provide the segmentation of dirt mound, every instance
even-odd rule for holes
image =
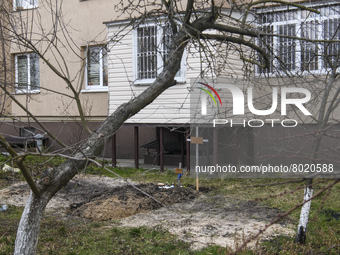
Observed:
[[[258,233],[260,230],[265,228],[267,224],[276,218],[278,213],[283,213],[277,209],[264,206],[262,206],[254,202],[231,199],[222,195],[210,195],[201,194],[195,199],[181,203],[177,203],[168,208],[161,208],[118,220],[117,226],[135,227],[140,226],[155,227],[159,226],[178,236],[180,240],[191,243],[191,249],[200,249],[208,245],[218,245],[222,247],[228,247],[235,249],[237,245],[241,244],[245,238]],[[274,224],[267,229],[258,239],[252,241],[248,246],[253,247],[262,240],[266,240],[275,235],[293,235],[295,232],[287,222],[283,221],[278,224]]]
[[[104,193],[94,195],[86,201],[78,203],[72,203],[68,209],[67,212],[72,215],[94,220],[96,221],[118,219],[127,217],[139,213],[160,208],[162,205],[140,191],[130,186],[126,186],[122,187],[119,187],[108,190]],[[157,185],[151,184],[141,184],[136,186],[141,190],[153,197],[158,201],[166,205],[170,205],[175,203],[184,202],[195,198],[198,194],[192,187],[184,188],[160,189]]]
[[[71,180],[68,184],[55,195],[47,205],[47,210],[57,210],[60,212],[64,212],[64,209],[67,209],[71,203],[83,203],[88,201],[103,194],[107,194],[111,190],[114,188],[120,189],[119,188],[127,185],[126,181],[124,180],[101,176],[85,175],[78,175]],[[6,188],[0,190],[0,202],[9,204],[17,206],[25,206],[29,193],[30,189],[26,182],[20,182],[12,185]]]

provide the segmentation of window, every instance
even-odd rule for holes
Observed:
[[[137,71],[136,69],[137,75],[137,80],[142,80],[155,79],[157,75],[158,58],[157,49],[158,44],[157,37],[157,26],[145,26],[137,28]]]
[[[260,27],[264,33],[271,33],[281,35],[277,37],[264,36],[259,43],[270,55],[271,64],[270,68],[266,69],[257,68],[257,73],[271,73],[283,71],[298,72],[302,73],[306,71],[311,72],[322,72],[331,67],[340,67],[340,42],[333,42],[340,39],[340,4],[335,4],[324,6],[309,6],[321,12],[318,14],[305,10],[294,9],[268,12],[264,10],[260,11],[259,16]],[[297,40],[292,37],[306,38],[310,40]],[[328,43],[321,42],[323,40],[334,40]]]
[[[323,35],[325,39],[330,40],[340,40],[340,17],[336,17],[336,18],[324,20],[323,23]],[[325,62],[325,66],[328,67],[339,64],[340,43],[336,42],[331,42],[324,45],[324,55],[328,57],[324,60]]]
[[[284,63],[284,68],[288,69],[289,70],[294,70],[296,66],[296,61],[295,57],[296,51],[296,45],[294,40],[289,38],[289,37],[294,36],[296,36],[295,29],[295,25],[293,24],[284,24],[286,25],[281,25],[277,26],[278,31],[277,32],[281,35],[288,36],[286,37],[282,37],[278,38],[278,56],[280,60]]]
[[[86,90],[107,90],[108,82],[108,74],[107,55],[107,51],[105,46],[93,46],[88,48],[87,56],[86,71]]]
[[[15,78],[16,88],[17,92],[25,92],[40,91],[40,84],[39,61],[39,56],[35,53],[28,53],[24,54],[15,54]]]
[[[162,70],[164,64],[169,57],[169,50],[171,39],[172,32],[169,25],[165,24],[160,25],[154,24],[149,24],[147,25],[142,25],[134,30],[134,78],[135,84],[146,84],[151,83],[155,80],[157,76]],[[185,67],[183,59],[182,61],[180,70],[176,73],[176,80],[179,82],[185,82],[185,78],[184,71]]]
[[[13,6],[14,10],[19,10],[35,8],[38,6],[38,0],[14,0],[13,2]]]

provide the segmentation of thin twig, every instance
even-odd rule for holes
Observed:
[[[322,194],[325,190],[332,188],[334,185],[340,181],[340,179],[338,179],[329,185],[325,187],[315,195],[309,199],[295,206],[285,213],[283,214],[278,214],[277,218],[268,224],[262,229],[260,229],[256,235],[254,235],[250,236],[247,240],[246,239],[243,243],[236,251],[230,254],[231,255],[235,255],[243,249],[249,242],[258,237],[264,232],[271,226],[283,218],[287,216],[291,213],[298,208],[302,206],[306,203],[317,197]]]

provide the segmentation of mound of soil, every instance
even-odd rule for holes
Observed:
[[[165,205],[169,205],[194,199],[198,194],[192,187],[184,188],[160,189],[157,185],[151,184],[141,184],[136,186],[139,189],[148,194],[160,202],[160,203],[131,186],[116,187],[106,191],[105,193],[98,193],[89,198],[88,200],[77,203],[72,203],[68,208],[67,213],[73,215],[97,221],[101,221],[124,218],[138,213],[156,209],[162,207],[161,203]]]
[[[125,180],[107,177],[88,175],[78,175],[53,197],[47,206],[47,210],[60,217],[65,217],[65,208],[69,217],[64,218],[69,219],[78,216],[92,220],[99,220],[120,219],[112,225],[132,227],[146,226],[151,227],[162,227],[177,235],[183,240],[190,243],[192,249],[200,249],[212,243],[223,247],[236,247],[244,238],[256,233],[261,229],[264,229],[269,222],[276,218],[278,213],[283,213],[276,209],[261,205],[255,202],[231,199],[226,196],[209,194],[209,188],[200,187],[200,194],[196,193],[193,187],[176,189],[159,189],[157,185],[149,184],[138,184],[134,182],[130,182],[162,203],[170,206],[164,207],[144,194],[128,185]],[[0,189],[0,204],[6,204],[24,207],[30,190],[26,182],[19,182],[4,188]],[[284,221],[279,224],[274,224],[261,235],[260,240],[255,240],[249,245],[255,245],[258,241],[270,239],[274,235],[294,235],[296,230]],[[328,211],[323,212],[332,219],[338,219],[338,211]]]

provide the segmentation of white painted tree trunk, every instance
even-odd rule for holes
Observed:
[[[14,255],[32,255],[36,254],[38,240],[41,220],[43,215],[44,210],[49,200],[43,197],[38,199],[34,197],[32,191],[30,194],[23,213],[20,221],[17,233],[15,244],[15,248]]]
[[[297,242],[303,244],[305,243],[306,239],[306,232],[309,215],[311,204],[312,201],[310,200],[312,196],[313,196],[313,188],[307,184],[306,188],[305,186],[304,198],[304,202],[308,200],[302,207],[300,217],[300,219],[297,232],[296,241]]]

